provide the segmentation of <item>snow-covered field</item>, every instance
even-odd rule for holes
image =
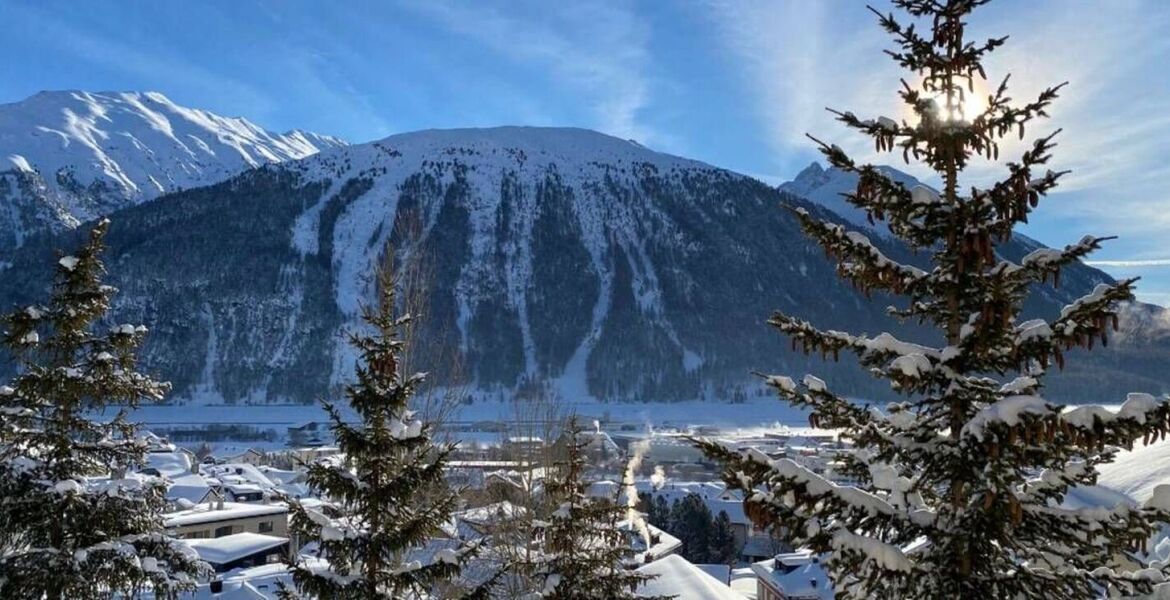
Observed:
[[[1145,502],[1153,493],[1154,486],[1170,483],[1170,438],[1147,446],[1136,445],[1132,451],[1120,451],[1114,462],[1100,467],[1099,485],[1121,492],[1138,502]]]
[[[657,402],[627,403],[568,402],[564,410],[576,413],[585,424],[595,419],[605,423],[628,423],[647,424],[657,427],[715,426],[724,429],[741,429],[750,430],[783,426],[807,426],[807,414],[773,398],[760,398],[739,404],[693,401],[670,403]],[[156,405],[142,406],[131,413],[130,418],[148,428],[168,428],[216,424],[250,426],[262,430],[272,429],[283,435],[288,427],[312,421],[326,421],[326,416],[320,405]],[[509,422],[522,413],[511,402],[478,402],[460,407],[449,420],[467,423],[486,422]],[[499,434],[490,434],[494,440]]]
[[[636,422],[662,426],[711,425],[721,427],[758,427],[777,423],[793,426],[807,425],[807,413],[789,406],[775,398],[753,399],[739,404],[703,401],[627,403],[568,402],[565,409],[587,420],[597,419],[606,422]],[[152,405],[142,406],[131,412],[130,418],[147,426],[164,426],[214,424],[254,426],[261,429],[285,427],[311,421],[324,421],[327,417],[320,405]],[[457,421],[510,421],[519,413],[511,402],[478,402],[459,408],[451,419]]]

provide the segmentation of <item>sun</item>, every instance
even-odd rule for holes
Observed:
[[[971,89],[964,88],[955,106],[947,107],[946,94],[939,92],[928,92],[923,95],[934,101],[937,107],[939,120],[952,123],[968,123],[984,112],[988,106],[988,93],[986,83],[981,79],[975,78]],[[912,109],[906,108],[909,112],[913,113]]]
[[[958,99],[957,104],[950,108],[946,107],[946,98],[944,94],[939,94],[934,98],[940,109],[942,118],[947,121],[956,122],[969,122],[986,110],[987,106],[986,95],[979,93],[978,89],[974,92],[964,90],[962,97]]]

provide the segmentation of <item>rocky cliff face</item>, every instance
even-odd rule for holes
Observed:
[[[114,213],[107,266],[119,289],[117,319],[151,324],[146,366],[175,383],[174,399],[201,402],[313,401],[349,377],[353,357],[340,336],[347,327],[356,327],[361,304],[372,299],[371,268],[390,249],[400,258],[422,255],[431,266],[424,330],[427,347],[451,349],[430,367],[441,378],[460,373],[479,398],[513,394],[538,382],[569,396],[632,400],[730,399],[760,392],[749,372],[813,372],[844,393],[877,398],[888,392],[850,363],[833,364],[788,352],[786,341],[762,323],[774,309],[798,315],[825,327],[875,334],[885,329],[926,342],[927,332],[893,323],[885,316],[886,298],[866,299],[838,281],[832,266],[804,236],[786,204],[831,215],[818,205],[747,177],[589,131],[573,129],[501,128],[417,132],[253,170],[216,185],[176,193]],[[72,246],[76,233],[28,238],[0,276],[0,302],[7,306],[42,293],[54,248]],[[1138,387],[1160,392],[1168,375],[1132,369],[1105,359],[1071,374],[1079,400]],[[1087,291],[1105,275],[1083,267],[1059,290],[1045,289],[1030,300],[1029,313],[1055,315],[1060,304]],[[878,247],[893,259],[922,262],[898,245],[875,236]],[[1017,259],[1030,249],[1026,242],[1002,249],[1005,257]],[[417,222],[418,235],[403,235],[407,222]]]

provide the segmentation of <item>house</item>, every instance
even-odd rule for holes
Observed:
[[[604,465],[619,462],[623,459],[624,454],[622,449],[607,432],[601,430],[595,421],[595,430],[578,431],[574,439],[575,443],[581,450],[588,462],[594,466]],[[559,436],[552,445],[555,455],[561,457],[566,456],[569,438],[567,432]]]
[[[173,503],[195,505],[218,502],[223,500],[222,495],[208,483],[202,475],[189,474],[170,479],[165,496],[168,501]]]
[[[527,468],[528,463],[520,461],[486,460],[453,460],[446,463],[444,467],[444,477],[449,484],[454,487],[466,487],[474,489],[484,489],[486,473],[504,470],[522,470]]]
[[[745,600],[743,596],[733,590],[725,583],[715,578],[680,556],[670,555],[661,559],[644,565],[635,570],[639,573],[654,577],[639,586],[636,592],[638,596],[646,597],[659,596],[672,596],[676,600]]]
[[[198,589],[190,595],[181,596],[185,600],[271,600],[277,598],[281,585],[293,586],[292,575],[285,564],[272,563],[254,567],[238,568],[218,576],[211,582],[200,585]]]
[[[516,505],[506,501],[502,501],[480,507],[457,512],[452,515],[453,525],[452,533],[460,539],[469,541],[481,539],[488,536],[493,536],[493,543],[509,537],[511,532],[526,531],[524,521],[527,517],[528,511],[525,507]]]
[[[265,501],[265,490],[256,484],[248,482],[226,482],[221,484],[220,492],[225,500],[238,503],[261,502]]]
[[[542,438],[534,436],[511,436],[504,439],[501,445],[501,453],[506,459],[523,461],[535,458],[541,456],[545,451],[545,443]]]
[[[252,533],[283,537],[288,537],[288,507],[283,504],[245,504],[221,501],[213,503],[203,504],[164,515],[164,524],[169,534],[182,539],[212,539],[240,533]]]
[[[208,483],[223,495],[226,500],[238,502],[252,502],[261,501],[277,487],[275,482],[264,473],[258,466],[245,463],[226,463],[218,465],[204,465],[202,469],[203,475],[208,478]]]
[[[224,462],[246,464],[256,466],[267,463],[267,457],[265,453],[254,448],[249,448],[242,453],[228,458]]]
[[[672,555],[683,545],[680,539],[644,521],[645,531],[628,520],[618,522],[617,527],[626,533],[634,554],[626,563],[630,565],[638,565],[650,563]]]
[[[201,559],[209,563],[218,574],[240,568],[254,567],[282,562],[289,552],[289,540],[283,537],[247,532],[243,532],[220,537],[185,539],[184,542],[198,553]]]
[[[774,558],[752,564],[752,569],[757,578],[757,600],[830,600],[834,598],[833,586],[826,572],[821,565],[817,556],[810,551],[805,550],[784,554],[778,554]]]

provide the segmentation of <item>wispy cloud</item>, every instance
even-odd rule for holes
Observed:
[[[856,136],[843,136],[825,107],[830,106],[842,110],[896,115],[897,106],[894,85],[897,75],[895,66],[879,54],[886,39],[876,27],[854,27],[859,19],[843,18],[842,7],[860,10],[861,6],[818,2],[711,0],[706,7],[720,39],[744,75],[749,96],[745,100],[754,106],[761,119],[767,143],[777,155],[777,169],[791,168],[794,156],[808,157],[812,146],[805,134],[810,133],[852,151],[865,152],[865,142]]]
[[[1164,180],[1168,171],[1163,159],[1170,150],[1170,116],[1165,109],[1165,94],[1170,93],[1170,78],[1149,76],[1165,70],[1158,64],[1170,54],[1170,38],[1163,34],[1170,25],[1170,12],[1150,10],[1150,2],[1118,2],[1107,5],[1080,0],[1048,1],[978,12],[971,28],[973,35],[1012,35],[1008,44],[989,59],[990,86],[1008,72],[1013,73],[1013,96],[1021,100],[1032,97],[1045,86],[1067,80],[1071,83],[1053,109],[1054,120],[1037,126],[1036,133],[1064,126],[1058,157],[1061,167],[1075,170],[1064,185],[1067,190],[1134,184],[1146,179]],[[869,141],[834,124],[823,109],[826,105],[868,116],[906,114],[895,94],[902,72],[880,52],[893,44],[877,26],[874,17],[856,4],[711,0],[709,12],[724,44],[737,59],[773,147],[782,156],[808,149],[807,131],[850,150],[857,158],[900,166],[900,156],[874,153]],[[1002,172],[998,166],[977,164],[970,175],[977,181]],[[1005,140],[1003,156],[1008,158],[1024,148],[1022,143]],[[906,169],[926,178],[930,173],[910,167]]]
[[[514,5],[507,11],[479,3],[436,1],[409,5],[414,9],[436,20],[454,32],[475,40],[509,60],[530,65],[549,73],[553,79],[587,100],[595,121],[594,126],[614,135],[638,139],[647,143],[661,142],[664,136],[646,125],[639,115],[649,103],[649,84],[650,54],[647,49],[649,30],[635,13],[615,6],[588,1],[568,3],[554,9],[552,4],[541,4],[539,10],[525,10]]]
[[[968,30],[974,36],[1010,35],[1010,42],[988,59],[989,88],[1010,71],[1013,97],[1021,102],[1032,98],[1046,86],[1069,81],[1048,122],[1036,122],[1026,141],[1003,140],[1001,160],[1017,157],[1033,137],[1062,127],[1051,168],[1073,170],[1025,232],[1053,245],[1067,243],[1070,229],[1123,235],[1119,250],[1132,258],[1158,254],[1170,224],[1170,168],[1165,157],[1170,156],[1170,82],[1164,62],[1170,55],[1170,10],[1154,0],[1103,3],[1086,0],[1044,0],[1030,3],[993,4],[977,12]],[[833,123],[822,106],[851,110],[863,117],[907,115],[894,94],[902,72],[880,53],[893,43],[858,4],[711,0],[706,4],[720,41],[743,76],[780,174],[791,177],[810,155],[805,131],[840,146],[860,160],[893,166],[934,182],[934,174],[919,166],[903,164],[900,155],[875,153],[868,140]],[[1004,173],[1004,165],[976,160],[965,175],[968,185],[983,185]],[[1109,269],[1167,266],[1159,258],[1148,260],[1103,260],[1090,264]]]

